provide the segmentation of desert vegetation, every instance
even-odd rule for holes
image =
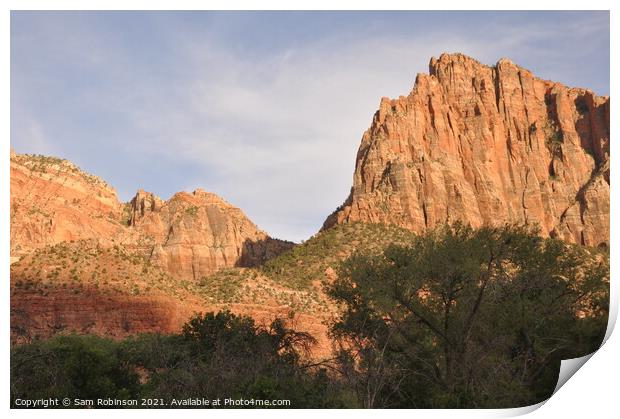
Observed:
[[[313,281],[324,278],[326,269],[336,267],[338,263],[356,251],[367,254],[378,254],[390,244],[404,244],[414,237],[414,233],[399,227],[381,224],[361,223],[357,222],[338,225],[318,233],[307,241],[266,262],[262,268],[262,272],[269,276],[273,281],[293,288],[302,289],[310,287]]]
[[[71,174],[80,177],[90,185],[108,188],[109,186],[104,180],[94,175],[87,173],[71,162],[67,160],[52,156],[48,156],[39,154],[18,154],[10,157],[11,159],[20,164],[35,172],[57,176],[64,174]]]
[[[421,236],[398,234],[395,243],[382,248],[371,238],[381,232],[377,227],[353,225],[322,233],[263,269],[275,270],[278,281],[285,281],[299,265],[305,282],[322,269],[325,256],[333,253],[339,240],[350,242],[354,233],[358,242],[347,249],[338,248],[345,260],[337,265],[337,278],[323,283],[331,305],[339,308],[339,314],[329,325],[334,348],[330,359],[313,360],[308,354],[315,337],[287,327],[287,319],[276,319],[267,326],[257,325],[251,318],[223,312],[194,316],[177,335],[149,334],[118,341],[90,336],[60,335],[11,348],[11,397],[20,397],[121,397],[130,398],[242,397],[291,399],[292,407],[461,408],[515,407],[536,403],[549,397],[555,387],[561,359],[582,356],[597,349],[605,333],[608,313],[609,255],[604,251],[541,238],[531,228],[514,226],[474,229],[458,224],[442,227]],[[252,295],[246,283],[260,280],[261,271],[232,269],[192,286],[217,300],[235,300],[241,294]],[[317,262],[312,272],[310,261]]]

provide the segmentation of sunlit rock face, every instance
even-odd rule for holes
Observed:
[[[131,202],[131,211],[130,228],[138,231],[146,237],[145,244],[146,255],[152,263],[179,278],[188,278],[197,280],[221,268],[237,266],[252,266],[257,265],[291,247],[292,243],[273,239],[260,229],[238,208],[233,206],[215,194],[199,189],[191,193],[181,192],[164,202],[152,194],[140,190]]]
[[[51,157],[15,154],[11,152],[11,256],[14,261],[38,248],[59,243],[83,240],[95,240],[103,247],[120,246],[143,255],[152,263],[177,278],[197,280],[222,268],[238,266],[253,266],[291,247],[292,243],[273,239],[260,229],[240,210],[216,195],[199,189],[191,193],[179,192],[166,201],[140,189],[129,203],[121,204],[114,189],[95,176],[85,173],[69,161]]]
[[[351,221],[362,221],[394,224],[418,232],[442,223],[460,220],[473,226],[528,222],[539,226],[542,236],[557,237],[569,242],[597,246],[609,245],[609,98],[597,96],[591,91],[537,78],[531,72],[503,58],[493,68],[461,54],[444,54],[431,60],[428,74],[419,74],[411,94],[394,99],[383,98],[370,127],[364,134],[358,151],[352,190],[344,204],[326,219],[324,228]]]
[[[12,150],[10,164],[10,228],[11,257],[18,258],[37,248],[62,242],[92,239],[108,242],[124,228],[120,222],[122,209],[115,190],[98,177],[85,173],[69,161],[51,157],[15,154]]]

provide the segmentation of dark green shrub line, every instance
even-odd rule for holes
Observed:
[[[308,351],[315,342],[313,336],[286,328],[282,320],[276,319],[267,327],[257,326],[252,318],[223,312],[195,316],[184,327],[182,333],[175,335],[144,335],[119,341],[94,336],[62,335],[11,348],[11,403],[14,408],[16,399],[33,399],[62,398],[94,400],[101,399],[138,400],[142,398],[161,399],[169,403],[172,399],[203,398],[214,400],[220,398],[274,400],[290,400],[290,407],[352,407],[352,399],[340,383],[329,379],[325,370],[319,367],[307,368],[305,359]]]

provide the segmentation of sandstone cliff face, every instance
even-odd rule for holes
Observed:
[[[131,228],[140,232],[147,238],[146,255],[151,262],[179,278],[189,278],[197,280],[223,267],[256,265],[290,247],[292,243],[272,239],[247,218],[243,212],[214,194],[199,189],[191,193],[181,192],[176,194],[169,200],[164,202],[152,194],[140,190],[131,202],[131,218],[129,222]]]
[[[11,326],[11,342],[16,343],[28,342],[37,338],[47,338],[57,333],[70,333],[93,334],[120,339],[142,333],[160,333],[164,334],[179,333],[184,325],[194,314],[227,309],[237,314],[250,316],[259,324],[267,325],[277,317],[287,319],[291,327],[309,333],[317,339],[317,344],[311,349],[311,356],[320,359],[326,358],[332,354],[331,342],[327,333],[326,318],[305,314],[295,314],[290,317],[290,309],[284,306],[236,304],[207,304],[194,300],[184,301],[165,295],[142,295],[138,296],[107,293],[94,289],[87,289],[78,294],[69,292],[65,289],[50,289],[43,294],[37,290],[20,290],[12,289],[10,318]]]
[[[99,178],[85,173],[68,161],[49,157],[39,156],[19,155],[12,152],[10,164],[10,192],[11,257],[18,257],[40,247],[65,241],[88,239],[110,240],[124,228],[119,222],[121,207],[114,190]]]
[[[35,290],[22,290],[12,289],[11,294],[11,341],[17,343],[26,342],[34,338],[46,338],[60,332],[95,334],[116,338],[121,338],[140,333],[177,333],[194,313],[202,311],[202,307],[192,302],[180,303],[177,299],[167,296],[139,296],[103,293],[98,290],[87,290],[78,294],[62,289],[52,289],[43,294]]]
[[[585,89],[569,88],[561,84],[536,78],[528,71],[503,58],[495,67],[486,66],[467,56],[445,54],[430,62],[429,75],[419,74],[411,94],[391,100],[384,97],[370,127],[364,134],[357,156],[352,191],[344,204],[325,221],[324,229],[341,222],[358,221],[393,224],[418,232],[444,222],[462,221],[475,227],[510,222],[538,224],[542,235],[557,237],[570,242],[595,246],[609,244],[609,97],[600,97]]]
[[[107,247],[119,245],[142,254],[148,260],[177,278],[196,280],[223,267],[253,266],[291,247],[292,243],[272,239],[245,216],[242,211],[213,194],[200,190],[191,193],[179,192],[166,202],[150,193],[139,190],[132,201],[124,205],[119,202],[115,191],[99,178],[85,173],[68,161],[50,157],[15,154],[11,152],[11,254],[12,262],[38,248],[59,243],[92,239]]]

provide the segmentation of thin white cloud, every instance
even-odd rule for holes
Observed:
[[[157,97],[146,106],[135,104],[131,106],[134,123],[148,133],[149,141],[128,143],[138,153],[160,153],[207,167],[219,177],[215,185],[205,178],[203,186],[211,189],[238,205],[260,226],[275,235],[300,240],[317,231],[324,218],[345,199],[351,186],[355,157],[361,136],[370,123],[381,96],[408,95],[418,71],[427,71],[428,60],[455,42],[438,39],[405,40],[386,37],[344,43],[328,40],[257,61],[234,55],[210,45],[192,47],[190,61],[196,70],[192,78],[174,86],[173,91],[161,90],[162,96],[175,97],[175,101]],[[469,41],[469,50],[476,55],[487,54],[483,47]],[[299,220],[308,223],[301,228]]]
[[[317,230],[323,218],[345,199],[351,186],[355,155],[362,133],[369,125],[381,96],[407,95],[418,71],[426,71],[429,58],[451,47],[450,51],[462,50],[476,57],[503,56],[497,53],[511,45],[521,45],[523,40],[517,41],[510,35],[503,39],[495,39],[493,45],[447,35],[442,39],[435,36],[413,41],[386,37],[342,43],[330,39],[256,62],[209,45],[189,50],[195,74],[168,94],[179,101],[167,101],[165,97],[154,98],[151,104],[158,104],[159,110],[137,105],[135,123],[151,133],[150,141],[130,144],[142,152],[161,153],[203,165],[219,176],[214,190],[241,207],[256,222],[272,234],[298,240]],[[300,229],[298,218],[313,221]],[[293,231],[285,226],[289,223],[294,226]]]

